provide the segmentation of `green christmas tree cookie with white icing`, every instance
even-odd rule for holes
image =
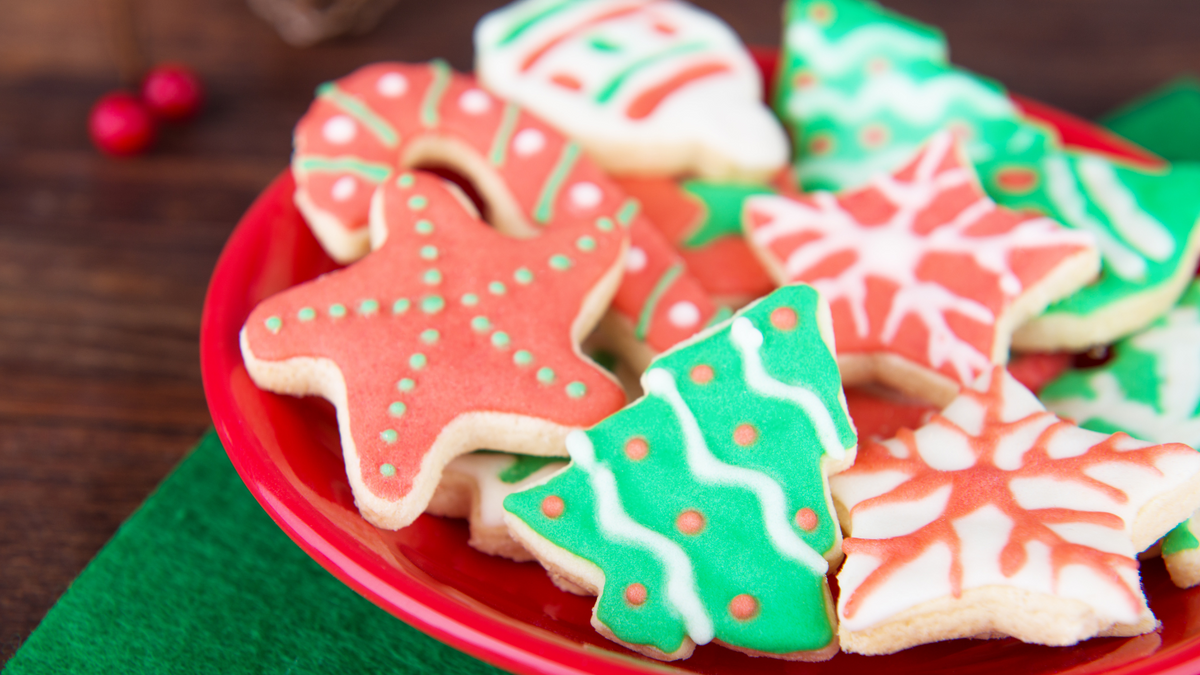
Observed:
[[[742,310],[736,316],[659,356],[641,378],[646,395],[595,427],[569,435],[570,467],[543,484],[505,499],[509,529],[557,578],[598,596],[592,623],[606,636],[652,657],[667,660],[689,657],[695,645],[714,641],[747,653],[788,659],[825,660],[838,651],[827,575],[829,563],[840,560],[840,530],[831,504],[827,476],[852,464],[857,440],[848,415],[834,354],[828,306],[810,286],[787,286]]]
[[[936,132],[948,127],[961,137],[989,195],[1002,206],[1036,211],[1095,236],[1105,261],[1101,279],[1069,298],[1060,301],[1014,334],[1014,348],[1032,350],[1080,349],[1113,341],[1138,330],[1169,309],[1182,292],[1200,254],[1200,166],[1181,165],[1152,170],[1121,164],[1107,157],[1065,149],[1055,131],[1023,116],[999,84],[950,65],[942,33],[862,0],[789,0],[784,11],[786,24],[775,106],[794,136],[796,172],[804,188],[838,190],[860,186],[879,173],[894,171]]]
[[[1107,433],[1122,431],[1146,441],[1184,443],[1193,447],[1200,447],[1200,281],[1193,281],[1177,306],[1145,330],[1114,345],[1112,359],[1099,367],[1066,372],[1043,389],[1041,397],[1049,409],[1075,420],[1085,428]],[[1194,515],[1164,538],[1162,552],[1172,578],[1179,586],[1190,587],[1200,583],[1200,517]]]

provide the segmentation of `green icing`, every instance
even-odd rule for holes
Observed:
[[[498,477],[501,482],[508,484],[518,483],[547,465],[564,461],[560,458],[554,457],[541,457],[521,455],[514,455],[514,462],[501,472]]]
[[[305,156],[298,159],[297,167],[300,172],[325,172],[354,174],[376,184],[380,183],[392,173],[392,167],[382,164],[376,164],[350,158],[330,158],[314,156]]]
[[[399,141],[399,136],[393,127],[382,117],[377,114],[361,100],[356,97],[341,90],[335,83],[328,82],[318,86],[317,93],[318,97],[330,100],[368,129],[387,147],[395,147]]]
[[[423,125],[430,128],[435,127],[439,124],[439,115],[438,110],[442,98],[449,85],[452,75],[451,69],[447,62],[441,59],[435,59],[430,62],[430,67],[433,73],[433,80],[426,91],[421,108],[421,120]]]
[[[696,198],[703,206],[705,215],[699,226],[681,243],[683,247],[689,249],[701,248],[722,237],[731,236],[742,237],[741,213],[744,201],[748,197],[761,194],[772,194],[771,190],[761,186],[715,183],[697,180],[689,180],[682,183],[684,192]]]
[[[988,192],[999,204],[1016,209],[1032,209],[1072,227],[1090,231],[1099,238],[1104,267],[1100,280],[1050,307],[1047,313],[1086,316],[1112,302],[1150,289],[1170,279],[1180,268],[1191,264],[1187,243],[1200,216],[1200,167],[1178,165],[1154,173],[1118,165],[1094,155],[1064,150],[1055,132],[1023,117],[999,84],[949,65],[943,37],[935,31],[862,0],[789,0],[785,9],[786,30],[775,107],[795,137],[796,172],[804,188],[839,190],[861,186],[875,176],[898,169],[937,131],[947,127],[958,130]]]
[[[520,115],[520,107],[511,102],[506,104],[501,124],[498,128],[489,152],[489,160],[496,168],[502,168],[505,161],[508,145]]]
[[[498,46],[505,46],[515,41],[525,32],[541,21],[573,5],[573,0],[550,0],[539,4],[526,15],[517,17],[499,41]]]
[[[562,184],[573,168],[580,154],[580,146],[572,141],[565,145],[557,163],[543,185],[533,215],[536,222],[544,225],[549,223],[553,216],[553,208]]]
[[[742,353],[732,339],[732,321],[658,356],[642,382],[650,393],[586,432],[595,457],[579,450],[578,437],[569,442],[573,463],[547,483],[507,498],[504,507],[552,543],[597,564],[605,574],[604,592],[597,602],[596,615],[620,640],[673,652],[689,634],[702,643],[713,637],[736,647],[780,654],[824,648],[835,636],[826,601],[826,576],[795,557],[781,553],[768,535],[767,520],[785,519],[789,537],[798,537],[820,557],[834,546],[837,524],[827,508],[827,483],[820,463],[824,455],[815,423],[794,402],[763,395],[746,383]],[[782,384],[808,389],[829,413],[835,450],[855,445],[855,433],[840,401],[841,387],[837,364],[817,331],[818,294],[808,286],[788,286],[739,312],[764,336],[758,352],[767,375]],[[692,472],[683,433],[686,422],[651,382],[657,369],[671,373],[679,396],[698,424],[707,449],[719,462],[751,471],[782,494],[782,512],[766,513],[758,496],[745,483],[729,484],[736,471],[724,466],[717,470],[725,485]],[[695,584],[682,587],[697,597],[712,630],[706,635],[701,620],[684,618],[667,590],[668,558],[655,552],[654,540],[664,541],[687,557]],[[638,525],[614,534],[611,516],[602,523],[596,511],[601,504],[614,504]],[[760,603],[757,616],[738,620],[728,610],[732,598],[747,593]],[[785,332],[771,326],[771,312],[786,305],[801,317],[796,328]],[[685,534],[675,525],[680,514],[693,509],[703,514],[704,526],[698,533]],[[733,442],[735,429],[748,422],[758,430],[757,440],[747,448]],[[566,507],[556,519],[543,515],[541,504],[549,495],[562,498]],[[819,525],[810,533],[794,524],[797,511],[812,508]],[[625,589],[636,582],[647,589],[645,602],[635,606],[625,600]],[[649,451],[635,460],[625,453],[628,440],[643,439]],[[690,374],[700,364],[712,368],[713,378],[694,382]]]
[[[1184,551],[1193,550],[1200,548],[1200,542],[1192,531],[1191,526],[1192,521],[1190,519],[1177,526],[1166,535],[1162,541],[1162,546],[1161,551],[1163,556],[1170,556]]]
[[[606,84],[599,88],[594,99],[601,104],[606,103],[613,98],[624,84],[632,78],[636,76],[638,72],[666,60],[707,49],[706,44],[693,42],[673,46],[655,53],[647,55],[634,61],[615,74]]]
[[[1200,161],[1200,92],[1200,81],[1194,76],[1185,76],[1174,81],[1105,116],[1100,122],[1111,130],[1170,161]]]
[[[644,340],[650,328],[650,324],[654,316],[657,305],[661,298],[679,276],[683,275],[684,269],[683,264],[679,262],[667,269],[662,275],[648,294],[639,316],[634,332],[635,336],[638,340]]]

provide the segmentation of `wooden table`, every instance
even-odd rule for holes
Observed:
[[[208,88],[209,103],[202,117],[189,127],[167,130],[152,154],[122,162],[101,157],[88,143],[85,122],[90,105],[118,82],[99,0],[15,1],[4,3],[0,31],[0,662],[7,660],[73,578],[209,425],[198,367],[198,327],[207,279],[227,235],[257,192],[288,163],[291,127],[308,105],[314,86],[372,60],[446,58],[460,70],[471,67],[470,27],[496,1],[482,0],[403,0],[375,32],[301,51],[287,46],[239,0],[135,3],[138,31],[151,60],[182,60],[199,72]],[[1181,73],[1200,73],[1200,4],[1192,0],[888,0],[888,5],[946,29],[956,62],[1009,84],[1010,89],[1092,117]],[[724,15],[749,43],[775,44],[779,0],[705,0],[697,3]]]

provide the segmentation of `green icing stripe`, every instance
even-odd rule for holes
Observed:
[[[544,225],[551,220],[553,213],[553,207],[562,185],[580,155],[580,147],[572,140],[564,148],[557,163],[543,187],[533,214],[535,221]]]
[[[489,161],[494,167],[501,168],[505,162],[507,150],[511,137],[515,129],[520,113],[520,109],[515,103],[507,103],[505,109],[501,123],[496,132],[489,153]]]
[[[331,158],[319,156],[302,156],[297,163],[297,169],[301,172],[320,172],[349,173],[357,175],[373,183],[382,183],[392,172],[392,168],[386,165],[367,162],[351,158]]]
[[[438,109],[442,98],[450,82],[452,73],[448,64],[443,59],[435,59],[429,64],[433,74],[433,79],[426,93],[422,103],[420,115],[422,124],[428,128],[436,127],[439,123],[439,116]]]
[[[617,213],[615,217],[618,223],[623,227],[628,227],[640,209],[640,202],[636,199],[630,197],[622,206]]]
[[[563,462],[563,458],[517,455],[514,462],[498,475],[500,481],[507,484],[515,484],[527,478],[546,466],[558,462]]]
[[[516,40],[529,29],[544,19],[565,9],[574,4],[574,0],[561,0],[544,9],[533,13],[517,22],[500,40],[497,45],[501,47],[506,46]]]
[[[733,316],[733,312],[729,307],[719,306],[705,326],[707,328],[718,324],[728,319]]]
[[[1200,548],[1200,542],[1193,533],[1190,528],[1191,518],[1177,526],[1163,539],[1161,552],[1163,556],[1167,556],[1189,550]]]
[[[640,313],[638,322],[635,329],[635,337],[639,340],[644,340],[658,303],[671,285],[683,272],[684,268],[682,262],[677,262],[661,276],[650,293],[647,297]]]
[[[330,82],[320,86],[317,91],[318,97],[329,100],[336,104],[375,134],[386,147],[393,148],[397,146],[399,141],[399,136],[395,129],[385,120],[374,112],[363,102],[357,98],[343,91],[334,83]]]
[[[640,70],[669,58],[706,49],[706,45],[702,43],[685,43],[647,56],[637,60],[622,70],[600,89],[596,95],[595,100],[602,105],[614,97],[623,84]]]
[[[742,237],[741,213],[744,201],[751,196],[773,193],[766,187],[730,184],[720,184],[692,180],[683,182],[682,187],[685,192],[694,197],[704,206],[704,219],[700,224],[682,243],[683,247],[689,249],[701,248],[720,238],[729,236]]]

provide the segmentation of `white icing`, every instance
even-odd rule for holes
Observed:
[[[646,266],[648,262],[648,258],[646,252],[638,246],[630,246],[627,252],[625,262],[626,272],[635,273],[642,271]]]
[[[911,534],[935,521],[942,515],[952,493],[951,486],[945,485],[922,498],[907,502],[882,504],[877,506],[862,506],[855,510],[852,525],[852,535],[857,539],[883,539]],[[880,517],[874,514],[875,509],[886,511],[886,516]]]
[[[835,41],[826,39],[824,31],[812,23],[805,21],[797,21],[788,26],[785,37],[790,50],[802,56],[806,66],[826,77],[839,77],[871,56],[878,55],[885,57],[942,62],[946,61],[946,51],[941,40],[922,37],[910,31],[885,24],[871,24],[855,29]]]
[[[986,410],[979,402],[969,397],[960,396],[955,398],[940,414],[949,421],[957,425],[966,433],[973,436],[979,435],[984,427]],[[985,376],[990,377],[990,370],[985,372]]]
[[[1059,596],[1078,600],[1092,607],[1098,615],[1113,622],[1128,623],[1136,623],[1144,605],[1139,580],[1135,572],[1131,574],[1118,572],[1125,588],[1115,585],[1108,579],[1089,567],[1082,565],[1067,565],[1059,571],[1056,590]],[[1130,592],[1138,599],[1137,604],[1131,604],[1123,591]]]
[[[487,527],[499,527],[504,525],[503,517],[504,513],[503,502],[508,495],[525,490],[539,484],[564,468],[567,464],[566,460],[548,463],[520,481],[513,483],[506,483],[500,479],[500,475],[518,461],[515,455],[491,453],[470,453],[456,458],[446,467],[445,471],[464,474],[471,477],[478,489],[478,497],[479,523]]]
[[[595,499],[597,523],[606,537],[641,548],[654,555],[663,567],[666,580],[666,595],[673,608],[681,614],[689,637],[697,644],[705,644],[713,639],[714,627],[697,592],[694,571],[690,560],[685,551],[670,539],[635,522],[623,508],[614,475],[608,467],[597,461],[591,441],[583,431],[575,430],[567,436],[566,443],[568,451],[575,465],[586,473]]]
[[[490,96],[482,90],[476,88],[472,88],[463,92],[459,97],[458,104],[462,111],[470,115],[475,116],[483,114],[490,110],[492,106],[492,100]]]
[[[1012,102],[1003,94],[985,87],[974,76],[952,71],[917,82],[904,72],[890,71],[868,78],[860,88],[849,92],[823,86],[808,87],[798,91],[789,98],[786,105],[788,114],[804,119],[831,117],[844,124],[857,126],[881,114],[889,114],[911,125],[927,127],[943,119],[950,105],[966,105],[975,116],[984,119],[1010,119],[1016,114]]]
[[[973,448],[971,438],[959,429],[939,424],[929,424],[918,429],[914,434],[917,442],[917,451],[924,462],[934,469],[940,471],[954,471],[968,469],[976,464],[976,454]]]
[[[352,198],[356,191],[358,186],[357,181],[353,176],[346,175],[341,177],[335,181],[331,188],[331,196],[335,201],[342,202]]]
[[[538,153],[545,147],[546,141],[545,135],[541,131],[531,128],[526,128],[517,133],[512,140],[512,146],[513,150],[518,156],[527,157]]]
[[[862,502],[889,492],[911,479],[910,474],[897,470],[882,470],[884,471],[842,473],[831,476],[830,481],[831,492],[836,500],[849,510]]]
[[[997,443],[993,456],[993,464],[1004,471],[1016,471],[1022,467],[1025,453],[1030,449],[1045,430],[1059,421],[1054,415],[1046,413],[1031,415],[1026,420],[1010,430],[1010,434],[1002,436]]]
[[[701,315],[699,310],[694,303],[687,301],[679,301],[670,307],[667,314],[668,321],[674,326],[681,328],[689,328],[694,326],[699,322]]]
[[[797,561],[817,574],[823,575],[828,572],[828,563],[821,554],[812,549],[795,531],[782,487],[773,479],[761,472],[723,462],[711,453],[694,415],[677,391],[673,376],[667,371],[660,368],[652,368],[644,376],[642,381],[647,394],[659,397],[669,405],[676,418],[683,436],[685,455],[689,470],[699,481],[711,484],[743,488],[753,493],[759,502],[765,527],[771,542],[780,553]]]
[[[763,336],[746,317],[737,317],[732,323],[730,333],[731,340],[741,354],[743,361],[743,376],[748,387],[759,395],[789,401],[800,407],[813,426],[820,444],[826,455],[835,460],[842,460],[847,452],[842,446],[830,413],[815,394],[803,386],[786,384],[773,378],[766,372],[758,350],[763,342]]]
[[[398,98],[406,93],[408,89],[408,80],[403,74],[396,72],[392,72],[384,74],[380,77],[376,84],[376,90],[379,95],[388,98]]]
[[[869,556],[852,555],[847,558],[838,577],[840,591],[839,600],[839,621],[843,627],[852,630],[863,630],[883,621],[895,614],[927,601],[950,595],[951,590],[950,581],[951,550],[944,544],[939,542],[930,547],[915,559],[895,570],[888,579],[888,593],[877,592],[865,597],[852,617],[845,618],[844,606],[848,599],[858,587],[858,583],[852,583],[855,577],[867,578],[861,569],[860,557],[870,560]]]
[[[569,189],[567,193],[572,204],[578,208],[583,209],[593,209],[600,205],[603,198],[603,194],[600,188],[594,183],[585,181],[573,184]]]
[[[340,145],[351,142],[357,134],[357,127],[353,119],[346,115],[339,114],[330,117],[322,127],[322,135],[325,140],[330,143]]]
[[[1078,159],[1078,172],[1083,184],[1094,201],[1105,213],[1114,231],[1129,245],[1150,259],[1160,262],[1167,260],[1175,253],[1176,243],[1169,230],[1160,222],[1139,207],[1135,196],[1120,180],[1111,164],[1093,155],[1084,155]]]

